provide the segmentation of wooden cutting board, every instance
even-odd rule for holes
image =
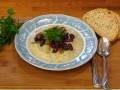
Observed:
[[[72,88],[70,89],[77,88],[94,88],[92,82],[92,73],[90,61],[82,66],[79,67],[72,70],[56,72],[54,71],[49,71],[40,69],[33,66],[24,61],[18,54],[15,49],[14,42],[11,45],[7,46],[5,46],[3,50],[0,53],[0,88]],[[5,15],[7,7],[11,7],[15,8],[16,13],[16,17],[21,17],[18,19],[23,20],[25,20],[31,18],[29,17],[34,17],[40,15],[51,13],[60,13],[69,15],[74,16],[78,18],[80,18],[85,12],[95,8],[102,7],[106,7],[119,13],[120,13],[120,2],[116,0],[115,1],[117,2],[114,2],[114,0],[108,1],[110,0],[87,0],[89,1],[81,0],[75,0],[77,1],[71,0],[48,0],[50,1],[44,0],[35,0],[37,1],[31,0],[1,0],[0,7],[0,16]],[[116,41],[117,42],[112,43],[112,50],[111,55],[106,58],[107,60],[107,68],[110,85],[111,88],[120,88],[120,40]],[[102,62],[101,57],[100,57],[96,54],[95,56],[98,69],[101,77],[102,77]]]

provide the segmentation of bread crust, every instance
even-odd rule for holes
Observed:
[[[120,39],[120,15],[113,11],[109,10],[110,13],[116,16],[117,19],[119,24],[119,31],[117,39]]]

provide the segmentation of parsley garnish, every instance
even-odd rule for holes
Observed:
[[[59,42],[63,39],[61,38],[67,33],[65,31],[60,29],[60,28],[56,26],[56,27],[51,28],[44,31],[45,32],[44,37],[47,41],[48,40]]]
[[[19,21],[16,21],[16,20],[12,18],[12,15],[16,14],[15,13],[13,9],[14,8],[8,8],[7,12],[8,14],[8,16],[6,17],[2,16],[0,19],[0,51],[2,49],[4,45],[8,44],[9,45],[11,43],[15,36],[15,34],[19,32],[19,29],[23,23],[19,23]]]

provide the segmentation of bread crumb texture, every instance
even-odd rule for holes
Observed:
[[[83,20],[91,26],[92,29],[93,27],[93,29],[99,36],[108,38],[111,42],[115,41],[118,37],[120,37],[119,33],[120,29],[120,18],[118,14],[112,11],[105,8],[97,8],[99,9],[95,9],[88,12],[83,15]]]

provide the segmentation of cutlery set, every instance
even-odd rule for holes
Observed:
[[[91,60],[92,69],[93,75],[93,83],[96,88],[100,88],[102,85],[103,90],[109,90],[110,89],[109,84],[107,73],[107,70],[106,61],[105,57],[109,55],[111,51],[111,44],[107,38],[104,37],[100,38],[98,46],[97,52],[101,57],[102,55],[103,65],[103,74],[102,78],[103,76],[102,81],[98,73],[97,67],[95,62],[95,58],[93,55],[93,58]]]

